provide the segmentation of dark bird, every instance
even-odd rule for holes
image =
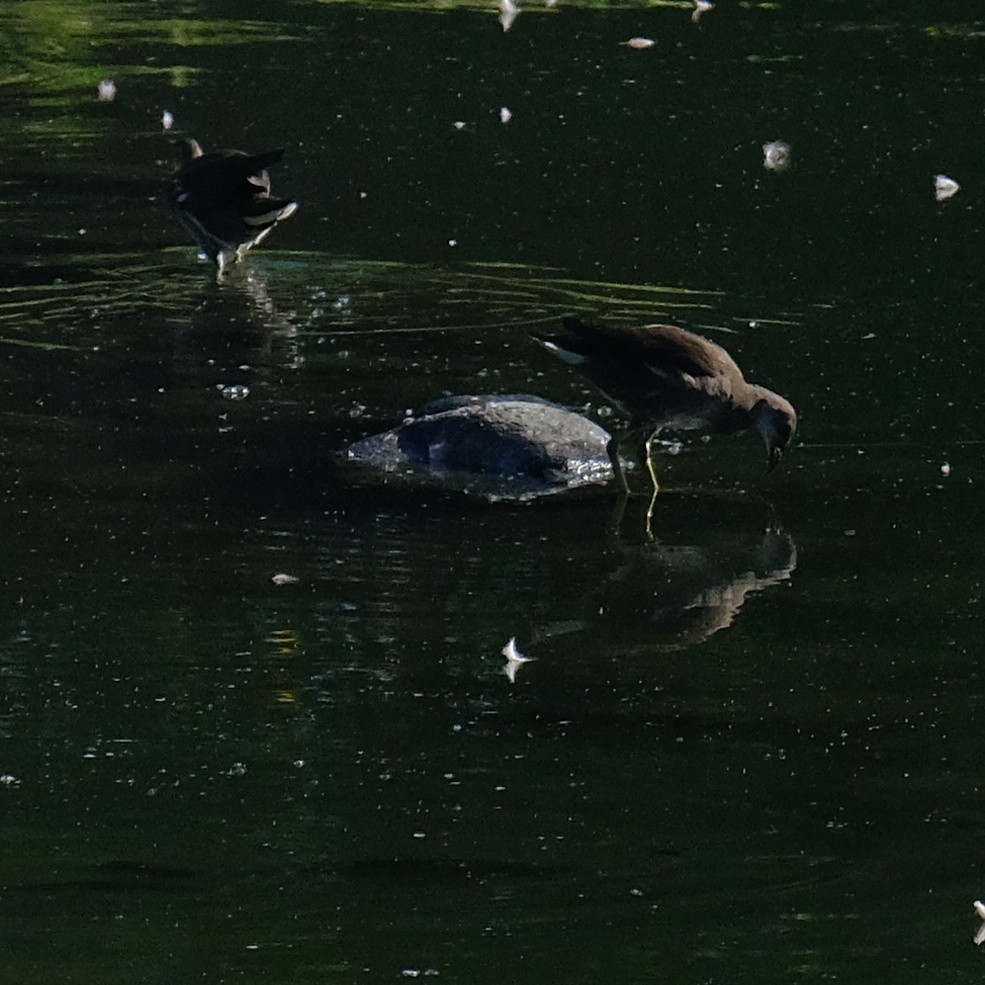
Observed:
[[[226,263],[239,261],[245,252],[262,241],[279,222],[292,216],[298,208],[297,202],[272,196],[270,179],[267,169],[282,158],[284,149],[277,149],[253,155],[237,150],[219,150],[205,154],[196,140],[190,138],[181,142],[182,163],[170,179],[167,188],[168,202],[191,232],[208,258],[217,264],[221,275]]]
[[[615,473],[629,491],[619,462],[618,447],[629,440],[639,463],[645,461],[655,490],[659,487],[651,455],[651,445],[662,430],[696,430],[717,434],[731,434],[754,428],[762,435],[768,452],[768,470],[777,464],[796,430],[797,416],[788,400],[761,386],[747,383],[739,367],[722,347],[689,331],[669,325],[619,326],[589,324],[568,316],[562,320],[564,334],[537,339],[551,352],[580,369],[582,373],[630,416],[629,428],[609,441],[608,451]]]

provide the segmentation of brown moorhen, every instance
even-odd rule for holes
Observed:
[[[722,347],[690,331],[667,325],[622,326],[589,324],[571,316],[562,320],[564,334],[537,339],[545,348],[575,367],[631,416],[629,428],[611,438],[607,449],[616,475],[627,492],[628,488],[618,457],[618,445],[630,440],[638,463],[646,462],[655,493],[659,487],[650,447],[662,430],[696,430],[717,434],[731,434],[754,428],[762,435],[768,452],[768,469],[772,469],[779,461],[797,428],[797,415],[788,400],[764,387],[747,383],[739,367]]]
[[[182,162],[168,183],[167,192],[168,202],[191,232],[208,258],[217,264],[220,275],[227,263],[239,261],[245,252],[262,241],[279,222],[292,216],[298,209],[297,201],[272,197],[268,168],[282,158],[284,150],[278,149],[252,155],[236,150],[219,150],[205,154],[196,139],[187,139],[181,142]]]

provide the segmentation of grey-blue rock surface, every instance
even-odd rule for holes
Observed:
[[[346,452],[349,460],[370,468],[379,478],[446,488],[496,500],[524,501],[589,485],[606,483],[613,475],[606,448],[610,436],[600,425],[566,408],[531,395],[462,395],[439,399],[410,414],[398,427],[353,443]]]

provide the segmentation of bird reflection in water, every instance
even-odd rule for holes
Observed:
[[[797,565],[797,549],[791,536],[773,520],[764,532],[743,534],[741,520],[717,498],[704,497],[674,496],[667,499],[679,501],[670,511],[670,520],[677,507],[694,514],[683,530],[690,543],[661,543],[650,541],[623,547],[625,562],[610,574],[584,608],[593,614],[582,627],[605,641],[606,651],[626,654],[638,651],[674,651],[694,646],[732,625],[749,596],[790,580]],[[701,511],[710,504],[719,506],[717,524],[711,519],[702,525]]]
[[[301,345],[302,325],[279,311],[269,292],[266,276],[260,266],[250,265],[237,270],[237,276],[206,282],[202,287],[197,305],[192,309],[189,328],[182,334],[182,349],[187,348],[194,370],[199,371],[202,365],[201,356],[207,354],[208,358],[233,366],[262,360],[264,364],[292,370],[300,368],[304,361]],[[212,382],[249,384],[250,379],[223,379]]]

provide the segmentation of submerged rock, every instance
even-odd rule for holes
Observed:
[[[484,395],[451,397],[434,401],[407,417],[401,425],[389,431],[362,439],[348,448],[347,459],[412,483],[424,483],[481,496],[491,501],[502,500],[524,501],[587,485],[606,483],[613,475],[607,452],[608,433],[594,422],[559,405],[528,395]]]

